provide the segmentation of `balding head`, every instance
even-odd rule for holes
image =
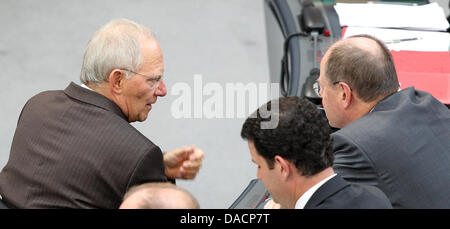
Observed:
[[[121,204],[120,209],[198,209],[199,205],[197,201],[190,193],[183,189],[177,186],[170,183],[147,183],[137,186],[133,187],[125,194],[123,203]]]
[[[330,83],[339,82],[344,82],[348,84],[356,95],[364,102],[371,102],[376,101],[396,92],[399,87],[397,76],[391,53],[383,43],[375,38],[367,35],[356,35],[335,43],[327,52],[323,60],[325,65],[325,74]]]
[[[362,50],[378,58],[382,58],[382,48],[381,48],[379,43],[371,37],[365,36],[353,36],[343,40],[336,42],[336,46],[340,45],[344,45],[353,46]]]

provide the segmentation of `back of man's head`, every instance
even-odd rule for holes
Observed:
[[[399,85],[395,68],[391,53],[381,41],[373,37],[366,35],[357,35],[338,42],[330,48],[325,69],[325,73],[330,83],[339,82],[344,82],[349,85],[353,92],[357,94],[359,98],[365,102],[370,102],[379,100],[398,91]]]
[[[198,209],[199,205],[196,199],[187,191],[173,184],[169,183],[148,183],[132,187],[124,196],[124,200],[121,205],[119,209]]]
[[[118,19],[110,22],[97,30],[89,42],[84,57],[80,77],[80,81],[85,84],[90,83],[101,83],[107,81],[107,77],[113,69],[127,69],[136,72],[141,68],[144,60],[142,55],[141,44],[142,39],[153,37],[152,32],[144,26],[127,19]]]
[[[315,105],[306,99],[296,97],[278,98],[279,110],[279,122],[277,127],[272,129],[267,129],[261,128],[261,123],[265,121],[266,115],[260,115],[262,108],[267,106],[267,109],[271,109],[272,104],[277,104],[271,101],[261,107],[256,111],[258,115],[253,115],[248,118],[243,125],[241,132],[241,137],[254,143],[256,149],[261,156],[265,158],[270,168],[273,168],[274,162],[274,157],[278,155],[294,164],[299,172],[304,176],[311,176],[316,174],[333,165],[334,158],[332,148],[332,141],[330,135],[330,129],[327,121],[321,111],[317,109]]]

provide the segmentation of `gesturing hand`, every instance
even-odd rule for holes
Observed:
[[[168,178],[175,179],[179,178],[184,179],[194,179],[198,172],[202,164],[202,160],[204,156],[204,152],[200,149],[194,146],[189,146],[170,151],[165,153],[164,156],[165,173]]]

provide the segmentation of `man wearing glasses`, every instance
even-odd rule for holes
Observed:
[[[400,90],[391,53],[382,42],[370,36],[360,35],[337,42],[327,52],[322,60],[319,79],[314,87],[322,100],[326,115],[331,126],[341,129],[333,133],[335,158],[334,163],[334,170],[349,182],[378,186],[388,196],[394,208],[450,208],[450,199],[447,194],[450,189],[450,110],[426,92],[416,90],[412,87]]]
[[[137,121],[141,122],[147,119],[150,110],[159,97],[165,96],[167,92],[163,79],[164,66],[161,49],[148,28],[126,19],[119,19],[111,22],[97,31],[90,41],[85,53],[80,77],[82,86],[72,83],[63,91],[51,91],[43,92],[30,99],[22,110],[12,144],[9,161],[0,174],[0,193],[2,200],[8,207],[21,208],[119,208],[125,193],[133,186],[151,182],[165,182],[179,178],[186,179],[194,179],[199,170],[204,153],[196,147],[185,147],[162,154],[161,149],[128,123]]]

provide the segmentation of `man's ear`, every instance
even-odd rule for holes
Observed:
[[[353,100],[352,95],[353,97],[352,91],[350,87],[347,83],[343,82],[339,82],[340,92],[340,100],[341,104],[344,109],[349,108]]]
[[[126,78],[126,74],[123,70],[117,69],[113,69],[109,75],[108,78],[108,84],[112,93],[117,94],[121,94],[123,89]]]
[[[281,174],[281,178],[284,180],[287,180],[291,174],[293,172],[291,167],[291,163],[282,157],[278,155],[277,154],[274,158],[276,168],[279,169],[279,173]],[[278,163],[278,167],[277,165]]]

